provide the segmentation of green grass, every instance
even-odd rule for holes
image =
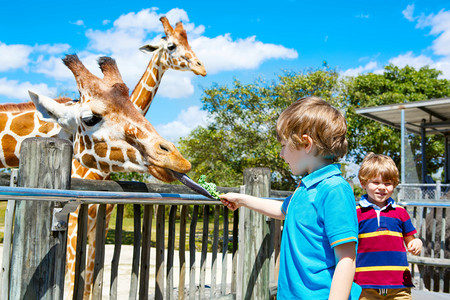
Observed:
[[[7,201],[0,201],[0,230],[1,228],[0,237],[0,243],[3,243],[4,234],[5,220],[5,216],[7,204]]]

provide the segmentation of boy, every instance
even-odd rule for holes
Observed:
[[[356,266],[355,282],[360,285],[363,289],[360,299],[411,299],[411,287],[413,287],[407,259],[405,245],[410,253],[417,255],[421,252],[422,244],[421,240],[414,237],[416,231],[405,208],[397,206],[391,197],[395,188],[399,182],[399,172],[393,160],[388,156],[369,153],[363,160],[358,176],[362,187],[366,190],[367,194],[362,196],[357,211],[359,226],[359,239]]]
[[[222,202],[232,210],[243,206],[277,219],[285,220],[280,253],[280,264],[277,299],[359,299],[360,287],[353,283],[355,268],[357,233],[357,222],[354,197],[350,185],[342,178],[339,165],[331,164],[346,154],[347,147],[345,118],[339,111],[320,98],[308,97],[296,101],[281,114],[277,122],[277,136],[282,146],[280,156],[288,163],[293,175],[303,175],[302,181],[292,196],[285,199],[281,206],[278,200],[262,199],[247,195],[232,193],[220,195]]]

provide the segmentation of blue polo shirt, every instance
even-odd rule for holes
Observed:
[[[331,164],[317,170],[303,178],[299,186],[292,196],[284,200],[281,208],[285,216],[281,246],[277,299],[312,299],[317,300],[328,299],[333,275],[338,260],[332,248],[343,243],[353,242],[357,243],[358,233],[358,225],[355,200],[352,189],[341,175],[340,164]],[[360,286],[353,284],[350,299],[358,299],[361,291]]]

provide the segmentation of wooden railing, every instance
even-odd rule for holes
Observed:
[[[4,246],[1,299],[23,299],[26,295],[36,294],[41,299],[62,299],[65,256],[65,231],[51,231],[48,220],[52,218],[53,207],[62,206],[67,207],[80,205],[78,229],[76,284],[74,299],[81,299],[84,290],[87,230],[87,210],[89,204],[100,204],[97,218],[96,253],[92,299],[101,299],[108,290],[111,299],[119,299],[118,286],[123,287],[119,261],[122,249],[122,228],[124,204],[133,202],[134,216],[134,241],[128,299],[146,299],[150,297],[157,299],[266,299],[275,296],[278,271],[278,263],[282,224],[243,208],[239,212],[231,212],[219,202],[209,200],[202,196],[194,195],[185,186],[164,184],[147,184],[135,182],[91,181],[72,179],[69,190],[62,190],[34,189],[23,191],[21,187],[13,189],[19,196],[0,191],[0,199],[20,199],[20,210],[24,204],[33,204],[31,211],[16,211],[16,226],[6,224]],[[407,207],[426,249],[420,257],[408,257],[414,276],[419,278],[419,288],[448,292],[449,275],[448,238],[448,205],[424,203],[401,203]],[[220,192],[240,192],[278,199],[286,197],[292,193],[269,190],[270,172],[266,169],[245,170],[243,188],[219,188]],[[111,264],[111,276],[108,287],[103,287],[105,244],[105,213],[107,203],[117,205],[114,252]],[[37,176],[33,182],[38,185],[43,183],[53,185],[64,177],[49,171],[44,172],[32,169],[31,173]],[[37,241],[33,234],[22,234],[21,229],[26,226],[31,226],[28,232],[39,232],[41,240],[48,239],[48,245],[40,251],[34,251],[30,247],[30,239]],[[47,155],[48,165],[60,164],[61,158],[54,159],[52,150]],[[34,259],[24,274],[23,263],[27,255]],[[155,268],[150,263],[150,249],[155,250]],[[0,185],[8,186],[10,178],[0,177]],[[11,220],[14,213],[10,200],[7,213]],[[22,177],[12,183],[19,181],[19,186],[28,180]],[[37,214],[37,210],[42,204],[47,208]],[[437,269],[428,277],[427,273],[429,268]],[[34,151],[34,159],[43,152]],[[211,263],[207,265],[207,255],[211,255]],[[46,163],[37,163],[38,168],[43,167]],[[179,263],[179,268],[174,267],[176,259]],[[48,264],[50,255],[54,265]],[[10,249],[11,244],[20,249]],[[94,191],[109,191],[104,193]]]
[[[0,199],[19,199],[15,204],[33,203],[31,212],[16,211],[16,215],[27,215],[31,222],[29,231],[42,231],[42,239],[51,235],[53,248],[45,250],[43,254],[27,241],[31,236],[14,231],[14,243],[11,239],[12,232],[25,225],[18,223],[6,225],[10,231],[9,237],[5,234],[3,265],[2,299],[20,299],[34,293],[41,299],[62,299],[65,255],[65,231],[58,231],[57,235],[46,226],[55,206],[72,207],[79,205],[76,278],[74,299],[81,299],[84,291],[87,230],[87,211],[90,204],[99,203],[96,233],[96,253],[92,299],[102,299],[105,290],[109,290],[110,299],[118,299],[117,287],[121,285],[119,260],[122,248],[121,240],[124,203],[133,203],[134,213],[134,246],[128,299],[146,299],[150,296],[156,299],[233,299],[237,298],[268,299],[271,291],[276,291],[277,264],[281,234],[281,224],[244,210],[245,218],[239,218],[238,212],[231,212],[218,201],[211,201],[200,195],[190,195],[191,191],[181,185],[151,184],[132,182],[103,182],[71,179],[71,190],[59,190],[14,188],[14,194],[3,190],[0,194]],[[219,188],[220,192],[239,191],[272,198],[284,198],[291,193],[267,190],[270,172],[266,169],[247,170],[245,188]],[[110,287],[103,287],[105,244],[105,215],[107,203],[117,204],[114,253],[111,265]],[[24,253],[31,253],[36,263],[28,266],[29,271],[22,273],[22,264],[16,264],[24,259]],[[45,266],[44,275],[36,275],[43,266],[42,262],[55,253],[56,247],[58,255],[53,258],[55,265]],[[18,183],[27,181],[22,176],[27,173],[38,174],[43,179],[42,172],[34,169],[30,172],[22,172]],[[36,207],[45,203],[46,216],[36,214]],[[155,268],[150,265],[150,251],[156,249]],[[206,271],[207,254],[211,252],[210,276]],[[247,248],[242,246],[238,257],[238,244],[243,245],[242,239],[246,239]],[[180,269],[174,270],[174,260],[179,260]],[[255,228],[264,229],[263,233],[254,234]],[[91,191],[111,191],[104,194]],[[55,157],[46,157],[50,161],[55,161]],[[5,274],[6,269],[11,269],[11,274]],[[181,224],[176,232],[175,223]],[[154,286],[149,279],[154,276]],[[260,194],[266,188],[268,194]],[[153,234],[156,244],[151,243]],[[39,168],[47,165],[37,163]],[[175,251],[175,242],[180,246]],[[174,272],[179,279],[174,281]],[[243,232],[245,227],[251,234]],[[259,256],[253,256],[255,249]],[[112,200],[103,200],[108,196]],[[143,219],[140,213],[143,208]],[[14,249],[6,249],[12,245]]]
[[[412,219],[413,224],[417,230],[417,235],[423,242],[423,249],[420,256],[416,256],[408,255],[408,261],[410,261],[413,278],[417,278],[419,289],[427,289],[431,291],[449,293],[450,275],[450,219],[448,213],[450,209],[450,202],[436,203],[426,203],[402,202],[400,204],[406,207]]]

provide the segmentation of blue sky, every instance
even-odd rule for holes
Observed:
[[[208,75],[204,77],[195,76],[191,73],[171,71],[165,73],[160,88],[147,117],[163,137],[175,141],[197,126],[206,123],[205,112],[201,111],[201,92],[215,83],[231,85],[234,77],[248,84],[259,78],[274,79],[285,70],[300,71],[320,67],[323,61],[338,69],[343,77],[368,72],[382,73],[383,66],[392,63],[401,66],[408,64],[415,67],[429,65],[443,71],[443,78],[450,78],[450,1],[386,1],[301,1],[289,0],[267,1],[108,1],[3,1],[0,13],[0,103],[28,101],[27,89],[52,97],[64,94],[77,97],[74,78],[60,60],[66,54],[75,52],[94,74],[100,74],[95,61],[99,56],[106,55],[115,58],[126,84],[132,90],[144,71],[150,57],[140,52],[139,47],[162,36],[163,30],[158,18],[165,14],[173,25],[181,20],[186,28],[190,45],[205,65]]]

